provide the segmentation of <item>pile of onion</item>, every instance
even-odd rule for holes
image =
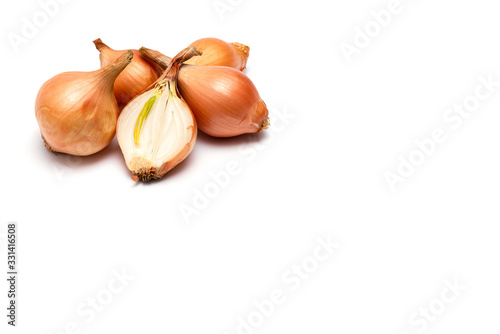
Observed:
[[[107,146],[116,134],[127,165],[133,174],[133,180],[149,181],[160,178],[186,158],[192,150],[196,141],[198,128],[210,136],[219,137],[231,137],[249,133],[258,133],[269,126],[268,110],[251,80],[242,72],[246,67],[249,54],[249,47],[239,43],[227,43],[217,38],[203,38],[192,43],[172,59],[157,51],[144,48],[137,50],[114,50],[98,39],[93,42],[100,53],[101,69],[93,72],[69,72],[58,75],[46,82],[39,91],[35,104],[35,113],[43,140],[47,148],[53,152],[84,156],[98,152]]]

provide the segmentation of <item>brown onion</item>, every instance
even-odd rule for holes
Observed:
[[[35,113],[42,137],[47,148],[54,152],[58,152],[81,156],[91,155],[105,148],[112,140],[116,131],[116,124],[119,112],[113,89],[114,82],[119,75],[133,59],[133,51],[128,51],[113,63],[99,70],[91,72],[68,72],[57,75],[43,84],[39,91],[35,104]]]
[[[197,120],[199,128],[207,134],[217,137],[230,137],[248,133],[257,133],[268,127],[269,123],[268,116],[268,109],[251,80],[243,73],[232,68],[220,66],[205,66],[183,65],[179,74],[179,92],[191,108]]]
[[[189,45],[194,47],[202,53],[202,55],[198,57],[194,57],[184,63],[187,64],[202,66],[228,66],[242,71],[245,69],[249,54],[250,47],[240,43],[228,43],[222,40],[215,38],[202,38]]]

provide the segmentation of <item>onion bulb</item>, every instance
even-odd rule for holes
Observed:
[[[38,93],[35,104],[35,113],[42,137],[47,148],[54,152],[64,153],[81,156],[91,155],[105,148],[112,140],[116,131],[116,124],[119,111],[113,91],[113,86],[116,79],[132,60],[133,51],[126,52],[113,63],[93,72],[68,72],[57,75],[43,84]]]
[[[178,78],[179,92],[190,107],[196,118],[199,129],[209,135],[216,137],[230,137],[248,133],[258,133],[269,126],[268,110],[251,80],[243,73],[233,68],[222,66],[206,66],[184,65],[180,68]],[[170,59],[157,51],[141,48],[141,54],[147,58],[153,60],[160,66],[164,68],[168,65]]]
[[[171,64],[153,88],[140,95],[129,103],[123,110],[118,119],[117,132],[117,138],[128,168],[133,174],[132,178],[136,181],[140,180],[146,182],[160,178],[186,158],[193,149],[197,136],[197,126],[195,118],[186,102],[178,95],[176,80],[180,64],[196,54],[195,50],[191,48],[184,50],[172,60]]]
[[[132,50],[134,53],[134,58],[132,62],[119,76],[115,82],[114,90],[120,111],[125,107],[127,103],[150,87],[158,78],[161,75],[162,71],[157,65],[141,56],[140,52],[137,50]],[[103,43],[101,39],[96,39],[93,43],[95,44],[96,48],[100,53],[100,62],[102,68],[114,62],[119,57],[127,51],[125,50],[115,50]]]
[[[202,53],[202,55],[198,57],[194,57],[184,63],[201,66],[228,66],[242,71],[245,69],[249,53],[250,48],[244,44],[238,43],[228,43],[222,40],[215,38],[202,38],[189,45],[194,47]]]

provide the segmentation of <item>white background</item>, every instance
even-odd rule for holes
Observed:
[[[57,13],[16,51],[8,39],[8,33],[21,35],[24,17],[30,21],[43,9],[36,0],[3,2],[0,17],[2,30],[1,77],[1,190],[0,211],[1,233],[12,220],[19,223],[19,326],[14,330],[5,324],[6,282],[0,283],[1,333],[60,333],[74,321],[82,333],[322,333],[490,333],[499,332],[500,292],[498,206],[500,179],[500,87],[454,130],[443,118],[445,111],[474,93],[481,76],[500,81],[499,6],[492,0],[457,1],[401,0],[401,11],[348,62],[341,50],[341,42],[353,44],[357,30],[374,20],[370,13],[388,8],[389,0],[290,1],[234,0],[221,18],[211,0],[187,1],[122,1],[72,0],[60,5]],[[214,37],[251,46],[247,71],[274,116],[289,113],[289,119],[277,119],[265,134],[219,141],[200,134],[196,147],[188,159],[160,181],[150,184],[133,183],[116,141],[97,155],[75,160],[48,152],[42,143],[34,114],[34,100],[42,83],[60,72],[97,70],[100,60],[91,41],[98,37],[115,49],[151,47],[172,56],[199,37]],[[400,156],[407,158],[417,149],[415,141],[429,138],[436,127],[444,130],[448,138],[392,192],[383,173],[397,171]],[[335,239],[341,246],[293,291],[281,276],[314,253],[318,237]],[[242,169],[187,223],[180,212],[180,205],[193,205],[195,194],[211,182],[210,172],[221,172],[234,159]],[[90,323],[76,311],[80,304],[102,292],[121,268],[134,277]],[[447,280],[456,281],[467,288],[424,328],[409,321],[416,313],[438,303]],[[257,327],[238,331],[239,317],[245,319],[256,310],[253,302],[268,299],[273,288],[286,292],[286,300]],[[1,235],[1,262],[5,262],[5,234]]]

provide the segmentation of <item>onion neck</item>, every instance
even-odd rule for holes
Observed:
[[[172,61],[172,58],[169,57],[165,55],[158,51],[150,49],[143,47],[141,47],[139,51],[143,57],[155,63],[159,66],[160,66],[162,70],[166,70]]]
[[[115,51],[112,49],[107,45],[99,38],[93,41],[93,42],[97,50],[102,53],[102,52],[107,51]]]
[[[133,51],[129,50],[121,56],[112,64],[106,66],[99,70],[103,78],[109,81],[114,83],[116,79],[132,60],[134,55],[133,56]]]
[[[160,79],[164,78],[172,81],[176,81],[180,68],[183,64],[183,63],[196,56],[200,56],[202,54],[199,50],[194,47],[188,47],[183,50],[174,57],[167,68],[164,73],[160,78]]]

